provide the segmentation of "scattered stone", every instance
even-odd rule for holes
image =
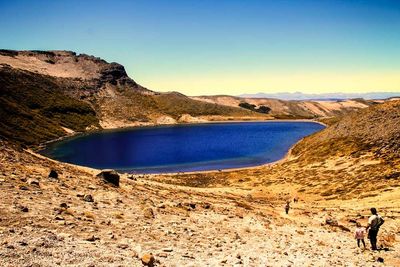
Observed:
[[[166,252],[171,252],[174,250],[171,248],[165,248],[161,251]]]
[[[384,263],[384,259],[382,257],[378,257],[376,261],[382,263]]]
[[[336,226],[338,226],[338,224],[337,220],[336,220],[332,218],[327,218],[325,222],[326,222],[327,225]]]
[[[56,220],[61,221],[66,220],[64,218],[60,216],[56,216],[55,219]]]
[[[38,180],[33,178],[29,178],[27,181],[27,184],[32,185],[39,186],[39,181]]]
[[[143,214],[145,218],[149,219],[153,219],[154,217],[154,213],[152,209],[150,208],[146,208],[143,210]]]
[[[24,186],[20,186],[19,189],[21,190],[25,190],[23,191],[29,190],[28,187]]]
[[[29,212],[29,211],[28,207],[24,206],[21,206],[20,209],[22,212]]]
[[[182,255],[183,258],[195,259],[195,257],[191,255],[187,254]]]
[[[114,170],[103,170],[98,174],[95,176],[102,178],[103,180],[116,186],[119,186],[120,177],[118,173]]]
[[[162,253],[158,253],[157,256],[164,258],[167,258],[168,256],[168,254],[164,252],[160,252]]]
[[[135,258],[139,258],[139,254],[135,251],[132,251],[132,257]]]
[[[119,244],[116,246],[120,249],[126,249],[130,246],[127,244]]]
[[[85,240],[91,242],[95,242],[96,240],[100,240],[100,238],[96,237],[93,235],[89,237]]]
[[[29,244],[25,241],[19,241],[19,244],[22,246],[26,246]]]
[[[69,208],[68,204],[64,203],[61,203],[60,206],[61,208],[65,208],[65,209]]]
[[[51,178],[58,179],[58,174],[56,170],[52,169],[49,174],[48,177]]]
[[[154,266],[155,261],[155,257],[151,254],[153,253],[148,253],[144,254],[141,258],[141,261],[143,265],[152,267],[153,266]]]
[[[83,200],[87,202],[94,202],[94,200],[92,196],[93,195],[88,194],[83,196]]]
[[[205,203],[201,206],[205,209],[209,209],[211,206],[211,204],[207,203]]]
[[[300,235],[304,235],[305,234],[304,231],[300,230],[296,230],[296,232]]]

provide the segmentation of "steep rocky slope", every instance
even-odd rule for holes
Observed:
[[[257,107],[264,106],[271,108],[269,114],[278,119],[292,119],[290,118],[298,119],[305,118],[303,119],[321,118],[345,115],[347,113],[367,107],[375,103],[375,101],[371,100],[367,101],[360,99],[337,101],[293,101],[263,98],[247,98],[228,96],[200,96],[196,97],[192,97],[192,99],[234,107],[238,107],[240,103],[248,103]]]
[[[85,102],[69,96],[64,93],[64,88],[52,77],[33,73],[26,71],[13,69],[9,67],[0,67],[0,135],[8,139],[29,145],[35,144],[60,137],[67,133],[62,127],[70,129],[74,131],[84,131],[89,128],[94,127],[98,127],[99,122],[95,112],[91,105]]]
[[[388,102],[349,114],[333,125],[325,130],[306,138],[293,149],[293,154],[301,156],[301,158],[310,161],[317,161],[322,158],[337,156],[343,156],[362,155],[366,153],[373,153],[376,157],[389,162],[399,158],[400,146],[400,101],[388,101]]]
[[[29,144],[36,143],[58,137],[66,133],[61,127],[76,131],[98,128],[111,128],[149,124],[156,124],[213,120],[216,115],[218,120],[237,119],[268,119],[268,115],[264,115],[236,107],[230,107],[193,100],[179,93],[157,93],[144,88],[128,77],[123,66],[116,63],[110,63],[95,57],[67,51],[20,51],[0,50],[0,99],[4,104],[0,106],[0,112],[4,115],[0,121],[4,127],[2,135],[9,138],[14,134],[18,140]],[[30,130],[33,134],[29,139],[27,134]],[[42,125],[41,129],[34,125]],[[17,114],[11,116],[12,111]]]

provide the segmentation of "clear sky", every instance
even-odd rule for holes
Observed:
[[[400,91],[400,1],[376,0],[372,1],[340,0],[291,1],[275,0],[231,0],[133,1],[60,1],[0,0],[0,48],[24,50],[67,50],[94,55],[109,61],[114,61],[124,65],[129,75],[137,82],[151,89],[161,91],[179,91],[188,95],[225,94],[237,95],[243,93],[297,91],[309,93],[343,92]]]

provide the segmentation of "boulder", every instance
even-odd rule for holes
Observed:
[[[87,202],[94,202],[94,200],[92,196],[93,195],[87,194],[89,195],[84,195],[83,200]]]
[[[142,264],[146,266],[150,266],[150,267],[154,266],[155,261],[155,257],[150,253],[148,253],[144,254],[141,258]]]
[[[146,208],[143,210],[143,214],[145,218],[149,219],[153,219],[154,217],[154,213],[152,209],[153,208]]]
[[[69,208],[68,204],[66,203],[61,203],[60,206],[61,208],[65,208],[65,209]]]
[[[98,241],[96,240],[100,240],[100,238],[93,235],[91,237],[90,235],[87,239],[86,237],[86,241],[93,242]]]
[[[102,178],[103,180],[116,186],[119,186],[120,177],[118,173],[114,170],[103,170],[96,176]]]
[[[338,226],[339,225],[336,219],[331,218],[327,218],[325,221],[327,225],[336,226]]]
[[[38,180],[33,178],[29,178],[27,181],[27,184],[32,185],[39,186],[39,181]]]
[[[29,190],[26,186],[20,186],[19,189],[21,190],[25,190],[23,191]]]
[[[22,212],[29,212],[29,211],[28,207],[24,206],[21,206],[20,209]]]
[[[58,179],[58,174],[56,170],[52,169],[49,174],[48,177],[51,178]]]

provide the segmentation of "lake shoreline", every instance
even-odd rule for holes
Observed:
[[[90,168],[98,170],[105,169],[100,167],[91,167],[88,165],[80,165],[75,163],[54,159],[42,152],[55,142],[61,142],[64,140],[77,138],[95,133],[128,131],[136,129],[167,128],[176,126],[179,127],[186,126],[191,127],[195,126],[219,124],[229,124],[252,123],[265,123],[272,122],[276,123],[285,122],[292,122],[297,123],[301,122],[308,123],[315,123],[326,127],[326,125],[318,121],[305,119],[299,120],[272,120],[258,121],[260,120],[252,121],[220,121],[192,123],[169,124],[127,127],[121,127],[113,129],[104,129],[96,131],[84,132],[75,132],[66,136],[45,143],[40,150],[30,150],[33,152],[43,156],[62,163],[66,163],[87,168]],[[172,170],[175,164],[171,164],[170,166],[166,165],[166,169],[164,172],[161,167],[160,172],[148,172],[144,171],[142,172],[133,170],[129,170],[129,168],[107,167],[108,168],[112,168],[122,173],[137,175],[181,175],[197,173],[205,173],[228,172],[250,169],[254,169],[272,165],[285,161],[289,156],[293,147],[305,137],[304,136],[291,146],[282,158],[270,162],[260,163],[256,163],[253,165],[234,167],[226,166],[228,167],[211,167],[211,169],[199,170],[178,171],[174,170],[169,171],[167,168],[171,166]],[[145,169],[145,167],[138,167],[138,169]],[[153,167],[149,167],[150,170]]]
[[[143,129],[155,127],[163,127],[180,126],[189,125],[187,126],[196,125],[219,124],[238,123],[275,122],[311,122],[319,124],[327,128],[327,125],[320,121],[312,119],[268,119],[266,120],[222,120],[216,121],[198,122],[182,123],[160,124],[151,124],[132,126],[126,126],[111,128],[96,129],[84,132],[78,131],[80,132],[69,132],[67,135],[56,138],[39,144],[34,147],[30,147],[31,151],[38,152],[46,148],[50,144],[61,141],[71,138],[99,132],[118,131],[128,130],[135,129]]]

